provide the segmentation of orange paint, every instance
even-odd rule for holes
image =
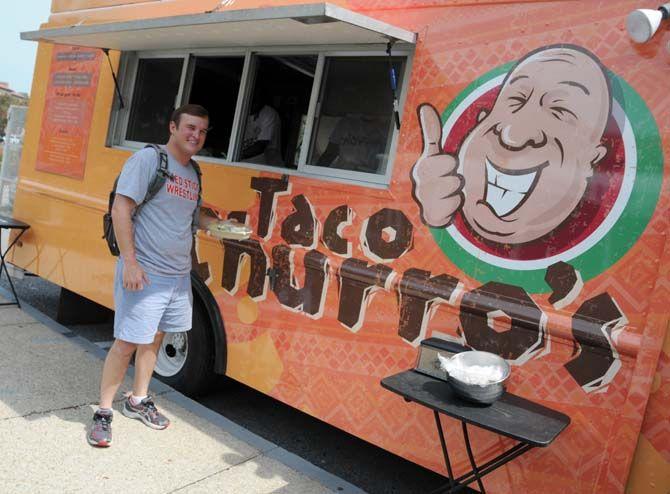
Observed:
[[[516,330],[519,336],[545,328],[539,350],[514,364],[509,390],[567,414],[573,423],[549,448],[534,450],[484,479],[490,492],[663,492],[668,491],[670,378],[668,340],[670,269],[670,187],[667,157],[670,150],[670,97],[658,87],[668,72],[667,31],[662,29],[651,42],[638,46],[629,41],[623,28],[626,15],[635,8],[657,6],[648,2],[615,0],[604,9],[596,2],[492,2],[381,0],[337,1],[338,5],[418,33],[389,187],[382,190],[295,175],[289,176],[290,192],[277,198],[274,227],[259,244],[272,266],[274,248],[288,245],[281,235],[282,223],[296,211],[291,199],[303,194],[313,207],[320,234],[316,249],[326,257],[329,268],[321,314],[287,309],[268,285],[264,296],[253,300],[247,292],[252,272],[246,261],[233,295],[223,287],[225,246],[201,234],[198,245],[199,259],[210,266],[209,288],[218,302],[225,325],[230,375],[314,416],[410,460],[444,474],[432,413],[380,388],[381,378],[414,366],[416,346],[400,336],[402,304],[409,300],[405,283],[415,270],[453,277],[459,284],[452,299],[436,301],[419,337],[464,335],[483,346]],[[588,183],[602,185],[583,206],[591,212],[572,215],[551,231],[564,233],[544,242],[539,256],[526,242],[492,242],[469,224],[473,217],[468,211],[447,228],[428,229],[410,177],[423,151],[422,129],[415,111],[424,103],[436,108],[446,143],[439,152],[457,154],[466,135],[473,132],[481,118],[502,111],[495,99],[514,63],[537,50],[563,43],[591,52],[606,71],[612,95],[615,106],[603,139],[609,161],[600,156]],[[50,80],[54,49],[43,44],[39,47],[14,215],[32,225],[12,262],[99,302],[111,305],[113,263],[100,236],[101,217],[111,183],[130,153],[125,149],[105,147],[115,89],[106,63],[101,66],[96,91],[91,93],[92,117],[76,168],[80,181],[35,169],[48,148],[40,136],[47,132],[51,93],[45,81]],[[384,264],[393,271],[388,283],[365,301],[363,323],[355,327],[342,323],[341,288],[350,259],[374,263],[365,241],[366,222],[383,208],[401,211],[412,227],[411,249]],[[220,1],[119,2],[61,0],[53,3],[49,27],[201,13],[217,6]],[[250,185],[253,178],[281,179],[283,173],[210,163],[203,156],[204,200],[222,213],[245,211],[254,230],[259,226],[259,196]],[[532,267],[553,255],[581,271],[581,289],[554,298],[544,280],[548,266]],[[587,382],[593,369],[574,362],[588,353],[585,337],[601,337],[599,344],[617,354],[617,367],[602,385]],[[351,258],[335,255],[323,240],[324,224],[332,211],[345,204],[356,214],[338,234],[351,245]],[[501,290],[513,288],[520,311],[488,333],[477,310],[485,303],[504,304]],[[503,446],[495,435],[478,429],[471,434],[478,460],[483,462],[499,453]],[[295,289],[302,288],[309,272],[303,263],[308,249],[292,246]],[[551,101],[557,108],[585,93],[574,84]],[[221,8],[229,10],[269,6],[266,1],[240,0]],[[615,200],[628,185],[631,199],[618,212]],[[446,420],[447,441],[458,439],[459,425]],[[501,196],[483,198],[500,213],[507,206]],[[461,451],[453,459],[456,472],[464,470],[468,459]],[[605,309],[616,316],[608,326],[593,316]],[[632,148],[643,154],[631,175]],[[588,241],[602,224],[602,243]],[[387,243],[398,237],[386,230],[380,237]],[[543,132],[549,136],[553,122],[551,113]],[[526,106],[535,101],[521,88]],[[503,173],[491,187],[509,180]],[[542,162],[530,160],[516,170]],[[580,104],[566,109],[578,114]],[[119,54],[111,54],[116,70]],[[585,252],[570,255],[571,247]],[[569,138],[562,148],[568,156]],[[283,1],[271,5],[303,3]]]

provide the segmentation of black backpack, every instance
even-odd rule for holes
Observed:
[[[155,173],[148,187],[147,192],[143,200],[134,210],[131,219],[133,221],[144,205],[154,197],[163,186],[168,178],[173,178],[168,169],[168,158],[166,153],[162,148],[155,144],[149,144],[144,147],[151,147],[156,151],[158,158],[158,165],[156,168]],[[102,238],[106,240],[109,249],[112,255],[119,256],[120,252],[114,231],[111,212],[115,197],[120,174],[115,180],[113,187],[109,195],[107,212],[103,216],[103,234]],[[197,232],[198,217],[201,204],[202,190],[201,171],[199,165],[195,160],[191,159],[190,162],[196,173],[198,179],[199,187],[198,197],[196,207],[193,214],[192,227],[193,234]]]

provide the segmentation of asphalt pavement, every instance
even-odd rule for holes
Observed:
[[[342,480],[371,494],[411,494],[428,492],[445,482],[443,478],[437,474],[389,453],[241,384],[222,377],[209,394],[195,398],[198,403],[208,408],[210,412],[244,429]],[[20,298],[32,306],[41,317],[53,321],[56,317],[60,290],[58,286],[36,277],[27,277],[15,282]],[[77,336],[96,345],[96,349],[102,357],[111,340],[111,320],[105,323],[68,325],[67,329]],[[0,285],[6,289],[8,285],[3,275]]]
[[[360,489],[304,460],[186,397],[157,380],[152,380],[150,390],[157,405],[172,421],[168,430],[156,431],[122,415],[123,392],[131,389],[132,368],[114,404],[113,446],[105,449],[91,447],[84,438],[96,403],[104,350],[55,323],[25,303],[23,309],[11,306],[0,307],[0,410],[0,432],[3,453],[0,457],[0,476],[2,493],[79,492],[121,492],[125,490],[152,493],[181,492],[323,494],[338,492],[364,493]]]

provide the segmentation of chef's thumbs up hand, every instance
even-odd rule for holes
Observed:
[[[463,177],[457,173],[458,163],[457,157],[444,153],[441,148],[442,136],[442,127],[439,115],[430,104],[422,104],[418,112],[423,141],[423,152],[412,169],[413,194],[421,209],[422,220],[431,227],[445,227],[451,223],[456,212],[462,207],[464,200],[463,190],[464,181]]]

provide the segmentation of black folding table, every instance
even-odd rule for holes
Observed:
[[[0,248],[0,279],[1,279],[3,271],[6,273],[13,296],[15,301],[0,303],[0,306],[17,305],[20,309],[20,303],[17,295],[10,275],[6,264],[5,257],[13,246],[17,243],[20,238],[30,227],[28,224],[15,219],[3,216],[0,216],[0,233],[4,230],[17,230],[18,234],[9,243],[7,247],[4,251]]]
[[[432,493],[455,493],[465,489],[468,484],[477,481],[480,492],[486,492],[481,478],[535,447],[546,447],[570,424],[570,418],[566,415],[515,395],[507,392],[497,401],[491,405],[480,405],[468,402],[455,395],[452,386],[447,382],[412,370],[408,370],[385,378],[380,382],[383,387],[403,397],[407,401],[415,402],[433,410],[441,446],[450,481]],[[477,465],[472,449],[468,433],[467,424],[471,424],[518,441],[514,446],[482,465]],[[460,421],[467,453],[472,470],[455,479],[440,418],[440,413]]]

